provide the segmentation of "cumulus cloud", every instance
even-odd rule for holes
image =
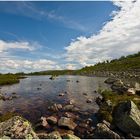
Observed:
[[[16,72],[22,72],[20,71],[27,72],[31,72],[45,70],[60,69],[60,66],[55,62],[51,60],[44,59],[34,60],[20,60],[5,58],[3,58],[2,60],[1,58],[0,69],[1,67],[0,71],[4,73],[11,72],[15,73]]]
[[[10,49],[19,49],[23,50],[32,51],[35,49],[35,43],[34,45],[28,42],[24,41],[13,41],[15,42],[9,41],[11,42],[0,40],[0,52],[2,52],[6,51]]]
[[[99,32],[99,33],[88,38],[83,36],[79,37],[74,41],[73,41],[64,49],[67,51],[66,56],[67,61],[71,63],[75,62],[76,63],[81,67],[83,66],[96,64],[95,63],[103,60],[117,58],[123,55],[126,55],[134,53],[140,51],[140,2],[139,0],[131,1],[122,1],[121,2],[117,1],[113,1],[113,4],[121,8],[120,9],[119,11],[113,11],[112,13],[112,17],[111,21],[108,21]]]
[[[60,66],[54,61],[44,58],[41,57],[41,54],[40,57],[39,55],[40,59],[34,59],[37,57],[32,54],[38,55],[39,51],[38,49],[42,47],[41,45],[36,42],[33,42],[31,43],[27,41],[6,41],[0,40],[0,72],[5,73],[11,72],[16,73],[14,72],[19,72],[23,71],[24,72],[29,72],[45,70],[58,69],[60,69]],[[32,56],[33,58],[31,59],[24,57],[21,56],[17,54],[18,55],[11,55],[18,50],[18,52],[23,51],[22,54],[27,53],[25,54],[30,54],[30,58]]]

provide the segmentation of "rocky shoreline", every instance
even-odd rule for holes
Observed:
[[[104,90],[94,91],[101,94],[102,98],[100,96],[95,99],[100,108],[97,113],[93,112],[83,112],[73,104],[73,100],[68,101],[66,104],[57,104],[55,103],[47,107],[48,114],[44,115],[40,118],[36,124],[32,124],[21,116],[12,116],[11,118],[4,121],[0,123],[0,138],[3,139],[34,139],[88,139],[86,138],[95,139],[122,139],[127,138],[131,139],[140,138],[140,112],[139,108],[131,98],[135,97],[139,100],[140,91],[140,87],[139,83],[132,84],[126,83],[117,77],[113,75],[104,82],[109,84],[111,89],[112,100],[104,98],[109,95],[105,95]],[[11,100],[17,97],[16,93],[13,93],[9,96],[5,95],[1,95],[0,98],[2,100]],[[116,101],[114,98],[118,97],[122,98],[121,97],[125,96],[125,100]],[[57,95],[61,97],[65,96],[65,92]],[[86,103],[89,104],[93,101],[89,98]],[[92,116],[96,116],[98,120],[96,123]],[[87,93],[83,93],[83,96],[87,96]],[[103,116],[106,115],[106,117]]]

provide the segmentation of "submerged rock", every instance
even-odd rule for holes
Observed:
[[[77,125],[77,124],[73,122],[71,118],[63,117],[61,117],[58,122],[58,126],[63,127],[70,128],[68,129],[74,130]]]
[[[140,111],[134,103],[134,102],[129,100],[129,101],[119,103],[115,108],[113,114],[115,123],[117,127],[121,130],[126,133],[131,133],[136,136],[140,136]]]
[[[48,127],[48,123],[46,119],[46,117],[41,117],[42,125],[43,127],[47,128]]]
[[[57,118],[53,116],[50,116],[46,118],[47,122],[51,124],[56,124],[57,122]]]
[[[53,105],[48,107],[48,110],[56,112],[62,109],[62,105],[60,104],[53,104]]]
[[[7,136],[11,138],[18,139],[27,139],[31,138],[32,139],[36,139],[38,138],[36,134],[33,130],[31,124],[26,120],[18,116],[14,116],[16,117],[13,117],[10,119],[4,122],[1,122],[0,125],[0,137],[4,137]]]
[[[63,110],[68,111],[72,111],[74,107],[75,106],[71,104],[69,105],[65,105],[63,108]]]

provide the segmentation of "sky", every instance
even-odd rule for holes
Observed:
[[[60,1],[54,2],[56,1],[33,2],[29,1],[13,2],[0,1],[0,73],[4,73],[11,72],[15,73],[18,72],[29,72],[49,70],[64,69],[79,69],[85,66],[89,66],[105,60],[109,60],[130,54],[137,53],[140,49],[140,0],[130,0],[128,1],[92,1],[88,2],[84,1],[82,2],[78,1],[68,2],[64,1],[60,2]]]

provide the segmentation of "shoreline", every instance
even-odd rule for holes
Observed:
[[[140,100],[132,100],[135,98],[140,99],[138,95],[133,95],[128,94],[125,90],[122,94],[120,91],[120,86],[123,90],[123,86],[126,86],[124,82],[123,82],[117,77],[111,76],[113,77],[109,79],[111,84],[107,83],[108,84],[112,86],[113,85],[117,82],[117,86],[116,91],[117,92],[100,89],[96,92],[100,93],[102,96],[102,98],[97,98],[96,102],[99,106],[99,110],[97,113],[93,112],[91,114],[87,112],[82,112],[77,108],[73,105],[72,101],[67,102],[69,103],[63,104],[53,104],[48,107],[48,111],[50,111],[50,113],[49,113],[44,116],[42,116],[37,124],[33,125],[34,131],[35,134],[40,138],[54,138],[54,136],[60,137],[63,138],[63,135],[71,135],[72,137],[87,138],[121,138],[119,139],[126,138],[132,138],[137,137],[137,134],[130,135],[128,132],[126,136],[124,132],[122,132],[121,126],[119,129],[115,122],[113,121],[115,120],[114,115],[114,109],[122,102],[123,102],[125,106],[127,104],[131,104],[135,106],[139,105]],[[96,125],[93,121],[93,114],[96,116],[97,120]],[[6,117],[5,123],[7,122],[6,120],[11,118],[13,115],[12,113],[10,117]],[[64,121],[62,126],[61,127],[60,123],[62,120]],[[129,88],[134,88],[130,83]],[[61,94],[60,96],[61,98],[65,95]],[[49,137],[50,133],[54,133],[50,135],[52,136],[50,137]],[[130,107],[127,109],[131,111]],[[91,103],[90,99],[88,102]],[[67,122],[65,125],[65,121]],[[138,109],[135,110],[138,111]],[[73,124],[73,126],[70,125]],[[137,107],[140,108],[139,106]]]

